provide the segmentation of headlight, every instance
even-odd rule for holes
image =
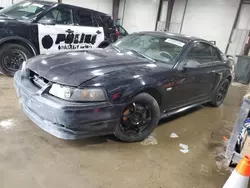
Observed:
[[[106,96],[104,90],[100,88],[89,88],[81,89],[73,88],[65,86],[62,86],[58,84],[53,84],[50,90],[49,91],[50,94],[62,99],[72,101],[104,101],[106,100]]]

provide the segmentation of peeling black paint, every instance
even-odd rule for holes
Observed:
[[[42,44],[45,49],[50,49],[51,48],[53,44],[53,40],[51,36],[49,35],[47,35],[43,37],[42,40]]]

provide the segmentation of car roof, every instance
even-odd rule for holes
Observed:
[[[144,32],[138,32],[136,33],[146,34],[159,35],[164,36],[168,36],[168,37],[177,39],[183,41],[187,42],[196,41],[201,41],[210,43],[209,42],[209,41],[196,37],[183,34],[173,33],[168,32],[152,31],[146,31]]]
[[[58,3],[56,2],[50,1],[36,0],[31,1],[34,2],[40,3],[44,5],[48,5],[52,6]]]
[[[97,14],[99,14],[103,16],[109,16],[108,14],[101,12],[91,9],[90,9],[83,7],[69,4],[63,3],[54,2],[50,1],[36,0],[32,1],[33,2],[41,3],[42,4],[52,6],[56,4],[61,5],[65,5],[78,8],[82,8],[96,13]]]

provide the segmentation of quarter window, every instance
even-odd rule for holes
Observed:
[[[187,57],[187,59],[196,61],[201,64],[211,63],[213,60],[211,50],[211,46],[205,43],[198,43],[188,52]]]

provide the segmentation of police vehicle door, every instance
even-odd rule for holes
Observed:
[[[104,41],[104,32],[103,27],[99,27],[95,19],[94,18],[92,13],[91,10],[86,9],[82,8],[79,8],[76,12],[76,25],[78,25],[78,33],[80,33],[80,43],[79,41],[80,48],[93,48],[98,47],[100,43]]]
[[[74,24],[73,14],[74,15],[73,9],[68,6],[63,5],[59,5],[59,6],[55,8],[50,11],[38,21],[38,38],[39,42],[40,54],[55,53],[55,52],[75,50],[80,49],[81,46],[79,45],[81,38],[80,33],[78,33],[78,27],[80,27]]]

